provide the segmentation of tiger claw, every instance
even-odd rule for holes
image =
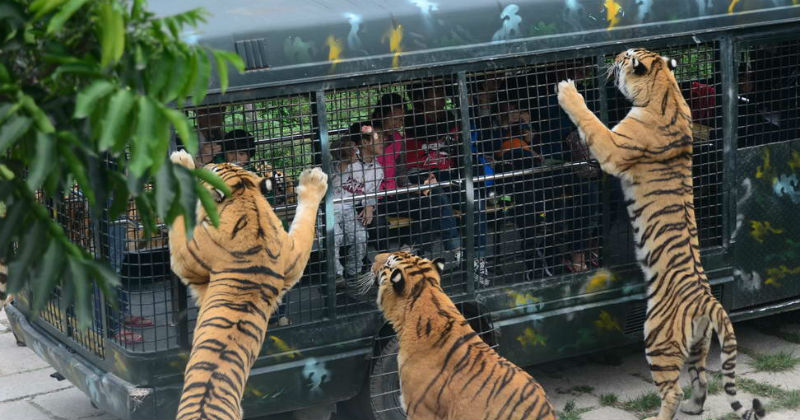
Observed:
[[[177,150],[179,151],[172,152],[170,156],[170,160],[174,163],[185,167],[189,169],[194,169],[195,165],[194,161],[190,154],[183,150]]]

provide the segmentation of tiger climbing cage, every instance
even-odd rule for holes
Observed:
[[[631,106],[606,78],[615,54],[628,47],[645,47],[677,60],[676,80],[692,111],[694,204],[704,262],[714,293],[732,313],[754,311],[761,305],[788,309],[800,294],[792,285],[757,298],[737,281],[738,257],[750,253],[736,227],[747,230],[751,211],[739,206],[741,181],[752,176],[768,148],[776,168],[798,151],[800,42],[796,29],[800,8],[785,4],[746,14],[728,13],[720,5],[697,11],[695,1],[637,17],[635,2],[621,2],[627,19],[651,19],[652,26],[631,23],[612,30],[591,20],[589,11],[554,2],[520,2],[516,9],[495,4],[444,6],[417,16],[415,4],[394,5],[397,16],[357,23],[354,17],[332,26],[330,38],[303,26],[297,15],[282,24],[297,24],[297,33],[276,28],[278,38],[237,36],[223,42],[245,58],[247,73],[232,77],[228,94],[211,93],[201,106],[183,109],[200,134],[200,162],[234,161],[273,181],[267,199],[288,230],[296,207],[297,178],[303,169],[318,165],[330,176],[329,192],[319,211],[313,248],[305,273],[271,318],[267,339],[245,390],[244,409],[250,415],[308,409],[350,400],[346,408],[378,418],[401,418],[394,333],[376,309],[374,292],[361,293],[358,286],[376,253],[408,247],[427,258],[444,257],[446,264],[442,285],[476,331],[505,357],[523,366],[640,340],[645,308],[643,282],[633,254],[633,238],[619,181],[601,172],[558,105],[554,87],[559,80],[574,79],[590,110],[611,127],[623,118]],[[121,286],[109,297],[94,289],[93,324],[82,331],[58,288],[38,319],[29,315],[24,295],[10,311],[15,330],[26,342],[46,345],[36,351],[104,408],[125,419],[173,416],[198,308],[170,269],[166,226],[145,237],[134,202],[117,221],[91,211],[80,190],[74,188],[48,207],[73,241],[108,263],[121,277]],[[381,133],[378,146],[359,133],[368,124]],[[501,29],[489,28],[482,17],[502,12]],[[780,201],[769,209],[789,221],[790,213]],[[552,25],[533,17],[535,12],[561,23]],[[686,17],[684,21],[666,22],[670,12]],[[363,8],[387,13],[384,6],[369,4]],[[215,19],[227,31],[238,34],[240,30]],[[350,55],[328,56],[338,47]],[[766,269],[753,262],[747,273]],[[514,30],[515,15],[525,23]],[[336,21],[329,11],[318,13]]]

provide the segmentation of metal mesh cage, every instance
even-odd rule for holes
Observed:
[[[374,309],[371,299],[367,302],[354,291],[353,282],[367,270],[374,254],[409,246],[427,258],[444,257],[449,267],[443,280],[443,286],[450,294],[464,291],[463,183],[460,119],[457,106],[457,84],[451,79],[428,78],[411,82],[372,85],[355,89],[332,90],[326,93],[326,109],[333,164],[331,176],[336,224],[335,233],[337,288],[337,313]],[[370,126],[375,136],[361,133],[361,126]]]
[[[541,64],[469,75],[472,161],[475,176],[483,177],[475,183],[477,220],[488,222],[491,231],[486,241],[476,243],[476,256],[486,261],[489,278],[488,285],[537,280],[561,274],[586,271],[600,264],[601,174],[598,168],[589,162],[588,150],[581,146],[575,127],[558,105],[554,87],[558,81],[569,78],[575,80],[590,109],[599,110],[599,89],[595,57],[548,62]]]
[[[779,42],[759,42],[751,44],[742,44],[738,54],[739,63],[738,74],[738,147],[742,148],[798,139],[800,135],[800,83],[800,40],[795,39]]]

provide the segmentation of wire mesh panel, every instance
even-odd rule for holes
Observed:
[[[717,43],[702,43],[690,45],[660,48],[653,48],[657,53],[678,60],[678,66],[674,71],[677,82],[692,112],[693,150],[693,177],[695,209],[701,247],[706,248],[722,245],[723,143],[722,129],[721,96],[722,91],[720,67],[719,49]],[[610,127],[625,117],[631,105],[618,91],[615,86],[608,86]],[[617,200],[621,200],[621,194],[613,194]],[[613,59],[612,55],[607,58],[609,65]]]
[[[370,299],[356,294],[354,285],[356,278],[366,273],[375,253],[396,250],[408,245],[425,258],[443,257],[447,265],[442,285],[449,294],[463,292],[467,276],[464,269],[464,216],[463,157],[457,83],[453,78],[427,78],[399,83],[373,85],[355,89],[332,90],[326,93],[326,108],[334,172],[330,174],[334,198],[336,248],[334,265],[337,276],[337,311],[367,310],[375,308]]]
[[[545,278],[560,274],[582,272],[600,264],[601,229],[600,171],[590,163],[588,151],[581,144],[575,127],[559,106],[554,88],[557,82],[568,78],[575,80],[590,109],[598,110],[599,106],[595,59],[591,57],[557,61],[541,64],[469,75],[471,145],[473,152],[473,174],[486,177],[475,183],[477,220],[486,220],[491,229],[485,241],[476,242],[476,255],[481,264],[486,264],[490,275],[485,285],[497,285]]]
[[[316,108],[312,95],[297,96],[266,99],[251,102],[225,103],[188,110],[199,134],[200,147],[196,161],[198,165],[223,162],[232,162],[272,180],[273,189],[266,198],[283,224],[283,228],[288,231],[296,209],[296,193],[297,179],[303,169],[321,165],[320,144],[316,134]],[[303,277],[298,284],[284,295],[282,303],[270,319],[270,328],[319,320],[325,315],[327,292],[325,256],[320,233],[325,231],[323,205],[317,219],[317,232],[310,258]],[[197,307],[190,298],[186,314],[190,321],[189,331],[193,330],[193,323],[196,318]]]
[[[372,356],[370,375],[368,385],[371,406],[376,419],[387,420],[406,419],[405,413],[400,402],[400,385],[397,358],[400,348],[400,344],[395,333],[381,338],[376,342],[377,352]],[[470,325],[480,338],[496,351],[500,351],[495,339],[495,330],[486,316],[480,313],[476,306],[466,303],[457,303],[456,307],[463,314]]]
[[[738,147],[749,147],[784,141],[800,139],[800,40],[794,39],[780,42],[760,42],[742,45],[739,50],[738,89]]]
[[[168,238],[167,226],[157,221],[157,231],[146,235],[134,201],[130,201],[126,212],[115,220],[109,220],[106,216],[101,225],[103,229],[101,233],[103,250],[111,266],[120,277],[121,283],[109,299],[106,306],[106,337],[129,351],[149,352],[163,350],[178,345],[179,334],[175,298],[178,294],[178,289],[170,270]],[[99,314],[95,314],[96,322],[100,322]]]

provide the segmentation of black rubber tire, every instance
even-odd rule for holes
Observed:
[[[368,379],[368,387],[373,417],[377,420],[405,420],[406,416],[400,402],[400,387],[398,371],[397,356],[399,349],[399,342],[395,336],[389,338],[374,361],[371,369],[371,373]]]

